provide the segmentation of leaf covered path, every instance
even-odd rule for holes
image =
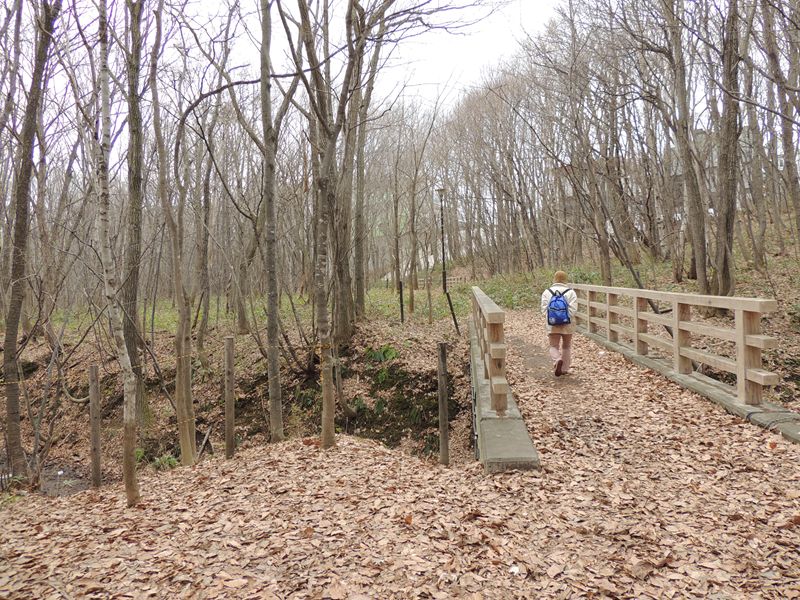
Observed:
[[[448,469],[366,441],[340,435],[337,449],[324,453],[308,439],[244,450],[231,462],[218,457],[196,466],[142,477],[143,505],[126,510],[120,485],[57,499],[30,497],[0,510],[0,597],[21,598],[122,597],[271,598],[421,598],[594,597],[602,596],[679,597],[717,594],[721,597],[800,597],[800,449],[777,437],[726,414],[716,406],[577,337],[574,375],[555,380],[548,371],[540,317],[528,311],[508,315],[509,377],[542,458],[543,472],[485,476],[477,465]]]

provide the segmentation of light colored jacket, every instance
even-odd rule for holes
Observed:
[[[553,295],[550,290],[559,291],[563,293],[568,303],[568,311],[570,318],[570,324],[552,326],[548,324],[547,329],[548,334],[552,333],[567,334],[575,333],[576,329],[575,317],[574,316],[578,309],[578,300],[576,292],[567,285],[555,283],[542,293],[541,300],[541,313],[546,317],[549,303]]]

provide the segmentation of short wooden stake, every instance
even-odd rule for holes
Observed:
[[[101,423],[101,401],[99,383],[99,369],[97,365],[90,365],[89,370],[89,397],[90,419],[90,442],[92,482],[93,487],[100,487],[102,482],[101,459],[101,439],[100,435]]]
[[[447,381],[447,344],[441,341],[438,345],[438,397],[439,419],[439,462],[444,465],[449,465],[449,423],[448,404]]]
[[[225,377],[224,388],[225,410],[225,454],[226,458],[232,458],[235,450],[235,430],[234,426],[235,418],[234,377],[234,336],[226,336],[224,341],[225,357]]]

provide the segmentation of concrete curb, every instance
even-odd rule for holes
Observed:
[[[513,470],[531,470],[540,468],[540,459],[530,437],[512,393],[508,393],[508,407],[505,415],[501,416],[491,409],[490,385],[484,376],[484,366],[473,323],[470,321],[471,376],[473,391],[473,398],[478,457],[487,473],[495,473]]]
[[[747,405],[742,403],[726,389],[725,385],[715,380],[700,374],[680,374],[675,372],[666,360],[637,355],[632,349],[607,340],[599,335],[588,332],[584,327],[578,327],[578,332],[587,338],[608,349],[621,354],[630,362],[660,373],[672,381],[705,397],[724,408],[728,412],[768,430],[779,433],[789,441],[800,444],[800,414],[791,411],[782,406],[763,401],[760,405]]]

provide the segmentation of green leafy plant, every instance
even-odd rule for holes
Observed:
[[[152,463],[154,468],[158,471],[164,470],[168,470],[174,468],[179,464],[176,458],[170,454],[165,454],[160,457],[156,458]]]
[[[359,396],[358,396],[354,398],[353,404],[353,408],[358,412],[362,412],[366,409],[366,405],[363,399]]]
[[[374,409],[375,414],[379,416],[382,415],[385,410],[386,406],[386,401],[382,398],[380,398],[376,401]]]
[[[600,274],[598,272],[580,267],[571,268],[569,272],[571,281],[575,283],[579,283],[596,284],[600,282],[601,278]]]
[[[380,386],[384,385],[391,375],[387,367],[383,367],[377,371],[376,376],[376,381]]]
[[[390,361],[399,356],[399,351],[388,344],[386,344],[377,349],[373,349],[372,347],[366,349],[365,354],[368,360],[380,363]]]
[[[138,464],[144,461],[145,457],[145,452],[143,448],[138,447],[136,448],[135,449],[135,459],[137,464]]]

